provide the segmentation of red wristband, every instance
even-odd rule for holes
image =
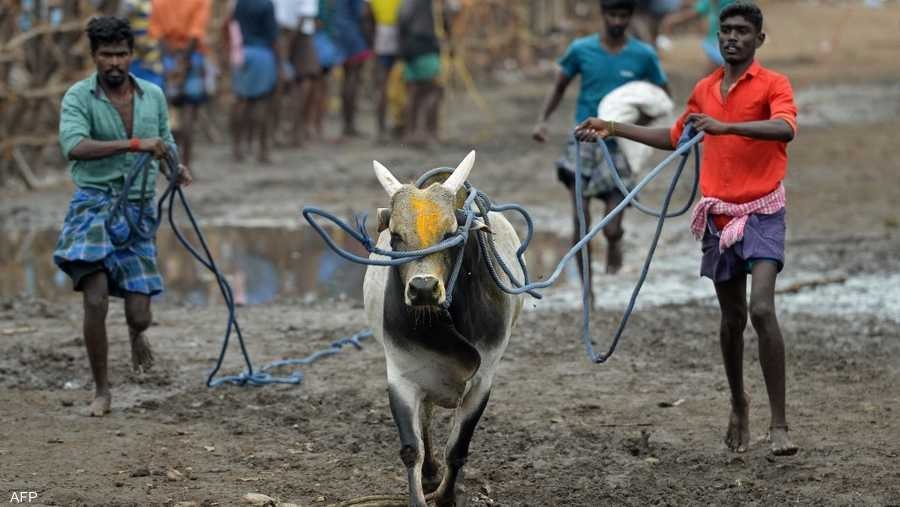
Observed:
[[[140,147],[140,139],[136,138],[130,138],[128,148],[130,152],[135,152],[139,151]]]

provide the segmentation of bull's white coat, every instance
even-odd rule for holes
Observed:
[[[439,316],[424,309],[416,314],[416,325],[406,327],[405,336],[395,336],[385,325],[386,291],[396,268],[385,266],[368,266],[363,285],[365,311],[374,336],[384,347],[388,385],[392,394],[410,411],[399,419],[396,411],[394,416],[400,430],[402,444],[417,448],[414,461],[401,450],[401,454],[407,467],[411,505],[425,506],[422,484],[424,454],[420,451],[424,441],[425,453],[431,454],[426,433],[431,404],[456,410],[446,449],[444,476],[434,498],[440,506],[451,503],[455,497],[455,484],[467,452],[469,440],[486,402],[498,364],[508,344],[512,328],[522,311],[524,296],[507,294],[498,289],[488,274],[473,268],[468,274],[468,287],[484,292],[489,303],[464,308],[464,315],[479,311],[497,333],[470,342],[481,358],[479,366],[473,372],[449,355],[433,347],[415,346],[437,337],[429,336],[428,325],[418,325],[420,319],[424,323]],[[497,251],[517,279],[522,280],[523,274],[515,255],[520,243],[518,236],[511,224],[502,214],[491,212],[489,216],[490,227]],[[474,164],[475,154],[473,150],[442,185],[455,194],[465,181]],[[403,187],[384,166],[374,162],[375,174],[390,197]],[[379,234],[377,246],[385,250],[390,250],[391,230],[385,229]],[[505,273],[498,269],[498,275],[509,287],[510,281]],[[413,435],[404,441],[404,428]],[[477,241],[474,231],[469,238],[469,243]],[[369,258],[381,260],[385,257],[372,254]],[[395,293],[389,297],[402,297]],[[408,306],[408,297],[403,304]]]
[[[524,304],[524,295],[505,295],[513,310],[509,315],[505,335],[496,347],[484,350],[475,345],[482,358],[481,366],[472,379],[449,378],[442,367],[442,357],[424,350],[409,351],[395,346],[390,336],[384,334],[383,318],[385,290],[390,267],[384,266],[368,266],[363,284],[364,302],[367,319],[374,336],[385,349],[388,383],[405,389],[420,390],[434,403],[447,408],[455,408],[462,397],[473,385],[491,384],[497,365],[507,346],[511,332]],[[502,214],[491,212],[489,218],[498,252],[518,280],[523,279],[523,273],[514,255],[521,243],[512,225]],[[380,233],[377,244],[378,248],[390,250],[390,232],[386,230]],[[499,276],[509,285],[509,278],[500,270]],[[474,308],[469,311],[492,311],[488,308]],[[386,259],[386,257],[372,254],[371,259]],[[489,278],[486,283],[494,284]]]

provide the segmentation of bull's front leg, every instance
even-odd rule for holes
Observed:
[[[456,484],[462,476],[462,468],[466,462],[470,443],[476,427],[482,415],[488,401],[491,388],[490,381],[482,383],[475,380],[476,384],[472,385],[455,412],[452,426],[445,451],[445,469],[442,481],[435,493],[434,499],[437,507],[448,507],[457,505]]]
[[[431,493],[435,491],[440,483],[441,479],[439,466],[435,460],[433,450],[431,425],[433,405],[425,401],[423,409],[423,419],[422,426],[423,430],[424,454],[424,459],[422,469],[422,480],[423,490],[427,493]]]
[[[422,468],[425,454],[424,449],[422,419],[424,397],[420,391],[409,385],[391,384],[389,388],[389,401],[392,414],[399,433],[401,444],[400,457],[407,471],[410,507],[428,507],[422,485]]]

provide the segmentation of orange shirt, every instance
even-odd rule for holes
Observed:
[[[774,191],[785,176],[787,168],[786,142],[761,140],[735,135],[708,135],[703,142],[700,185],[703,196],[719,198],[726,202],[740,204],[755,200]],[[724,69],[720,68],[702,80],[695,86],[684,113],[670,130],[674,147],[681,135],[687,115],[694,113],[706,114],[721,122],[733,123],[766,120],[778,118],[786,120],[796,134],[797,128],[797,112],[790,83],[787,77],[762,67],[756,60],[734,84],[723,102],[720,90]]]
[[[150,15],[150,22],[149,29],[151,37],[163,41],[170,47],[174,49],[183,49],[188,45],[191,39],[198,39],[198,49],[203,51],[205,47],[204,42],[208,23],[210,18],[211,0],[153,0]]]

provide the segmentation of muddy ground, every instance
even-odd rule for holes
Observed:
[[[763,441],[769,413],[752,328],[746,331],[746,378],[752,401],[752,448],[744,456],[726,452],[722,439],[728,413],[728,394],[716,337],[718,315],[710,284],[695,277],[700,255],[683,219],[668,224],[646,291],[617,355],[606,365],[590,365],[578,340],[577,284],[570,277],[548,293],[548,303],[529,302],[501,366],[490,402],[474,439],[464,484],[470,505],[749,504],[900,504],[900,259],[897,115],[899,69],[890,45],[900,24],[900,7],[894,2],[879,10],[770,2],[770,45],[760,59],[794,77],[801,109],[801,133],[790,148],[788,265],[779,282],[778,305],[787,348],[789,420],[800,454],[787,458],[771,458]],[[303,385],[207,389],[203,383],[218,354],[226,312],[219,306],[197,307],[168,300],[156,305],[149,336],[156,350],[157,368],[141,377],[130,372],[122,306],[112,305],[109,317],[113,413],[100,420],[82,416],[92,388],[80,330],[81,309],[77,297],[34,298],[11,291],[0,297],[0,503],[10,500],[13,491],[37,491],[37,503],[60,505],[240,504],[243,494],[254,492],[299,505],[329,505],[364,495],[405,493],[405,480],[387,400],[382,351],[370,341],[306,368]],[[426,152],[362,141],[281,151],[274,167],[234,166],[226,144],[200,147],[191,202],[205,222],[294,227],[300,207],[316,203],[344,215],[385,204],[370,169],[373,157],[410,179],[432,166],[454,164],[473,146],[480,154],[471,181],[500,201],[517,201],[531,209],[541,230],[569,235],[569,203],[551,168],[573,109],[574,89],[555,118],[556,138],[546,147],[531,143],[527,137],[551,77],[530,73],[481,85],[492,112],[480,111],[463,92],[451,94],[443,145]],[[352,298],[313,301],[282,296],[269,304],[243,307],[238,311],[251,356],[258,363],[284,357],[302,357],[366,326],[360,303]],[[628,256],[622,275],[596,275],[599,307],[592,321],[598,343],[604,347],[639,269],[654,222],[631,211],[626,218]],[[38,193],[2,190],[0,217],[5,230],[39,228],[60,223],[71,188],[61,185]],[[686,34],[666,61],[679,98],[702,69],[694,38]],[[241,370],[238,349],[232,346],[225,364],[228,374]],[[449,420],[445,412],[437,420],[440,442]],[[602,239],[597,246],[597,272],[602,271]],[[664,182],[657,182],[649,193],[658,196]]]

